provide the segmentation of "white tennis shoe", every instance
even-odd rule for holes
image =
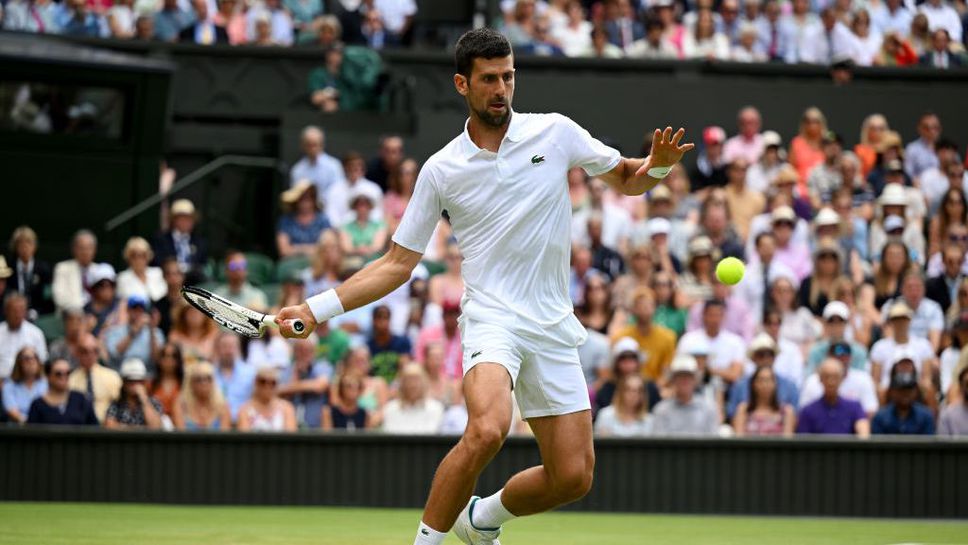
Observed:
[[[483,529],[475,527],[471,521],[471,517],[475,504],[481,497],[473,496],[467,505],[458,517],[452,529],[453,533],[466,545],[500,545],[498,538],[501,532],[501,528],[491,529]]]

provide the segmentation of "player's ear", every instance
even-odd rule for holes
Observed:
[[[454,76],[454,84],[457,91],[461,96],[466,96],[468,92],[469,82],[467,77],[457,72]]]

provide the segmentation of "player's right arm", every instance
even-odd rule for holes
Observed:
[[[389,252],[379,258],[352,276],[334,290],[344,312],[358,308],[380,299],[401,286],[410,279],[412,271],[420,261],[422,255],[393,242]],[[291,338],[306,337],[314,330],[318,322],[308,302],[281,309],[276,316],[276,322],[279,326],[283,336]],[[301,335],[293,332],[290,325],[292,319],[301,319],[307,326]]]

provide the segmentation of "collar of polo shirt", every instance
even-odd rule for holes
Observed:
[[[508,129],[505,135],[506,138],[513,142],[520,142],[524,136],[524,118],[515,114],[511,109],[511,116]],[[464,130],[462,134],[462,146],[465,153],[465,158],[469,158],[483,151],[488,151],[477,146],[470,137],[468,130],[469,118],[465,122]]]

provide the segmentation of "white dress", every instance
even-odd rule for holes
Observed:
[[[127,269],[121,272],[117,277],[117,294],[120,300],[124,300],[133,295],[139,295],[146,298],[150,301],[155,301],[164,297],[167,293],[168,289],[162,273],[161,269],[157,267],[148,267],[146,270],[146,281],[143,282],[131,269]]]

